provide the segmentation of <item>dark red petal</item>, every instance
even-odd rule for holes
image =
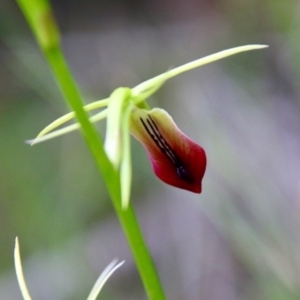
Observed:
[[[201,193],[202,188],[201,184],[206,168],[206,157],[204,149],[197,144],[180,131],[169,114],[164,110],[156,108],[149,111],[136,108],[132,111],[131,126],[131,132],[135,138],[143,144],[147,151],[151,161],[155,173],[161,180],[170,185],[197,193]]]

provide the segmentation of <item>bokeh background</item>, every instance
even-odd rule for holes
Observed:
[[[269,44],[268,49],[240,54],[190,72],[171,80],[149,101],[149,105],[162,107],[169,112],[182,130],[206,149],[208,164],[201,196],[164,185],[153,174],[146,154],[141,145],[133,141],[133,156],[134,178],[132,199],[168,298],[172,300],[245,300],[256,299],[289,300],[300,299],[300,84],[300,3],[296,0],[140,0],[66,1],[57,0],[52,3],[62,35],[62,47],[87,103],[107,96],[118,86],[133,86],[168,69],[221,50],[245,44]],[[110,278],[101,294],[102,299],[146,299],[140,279],[101,178],[80,135],[76,132],[31,148],[23,141],[32,138],[50,122],[68,111],[60,93],[25,21],[14,1],[0,0],[0,290],[0,299],[21,299],[13,268],[14,236],[19,236],[26,279],[33,299],[85,299],[99,274],[113,258],[125,259],[126,263]],[[104,124],[99,123],[99,131],[103,136]]]

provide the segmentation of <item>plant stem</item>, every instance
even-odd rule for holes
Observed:
[[[58,48],[50,51],[46,51],[45,54],[58,84],[59,85],[66,100],[70,106],[75,112],[82,131],[106,184],[115,209],[126,236],[134,257],[144,285],[148,295],[149,299],[165,299],[164,293],[162,288],[151,257],[144,240],[136,217],[132,205],[129,205],[128,210],[123,210],[121,204],[121,200],[119,176],[108,159],[105,153],[100,139],[94,127],[89,121],[86,113],[83,108],[84,104],[81,100],[81,97],[61,52]]]
[[[129,244],[146,291],[149,299],[158,300],[166,299],[158,276],[148,249],[146,245],[132,206],[130,204],[127,210],[122,210],[119,175],[110,162],[103,148],[103,144],[93,125],[89,121],[87,113],[83,108],[84,104],[76,84],[70,72],[61,50],[59,42],[59,34],[57,28],[53,19],[49,3],[45,0],[17,0],[19,5],[27,19],[33,30],[41,48],[48,62],[59,87],[66,101],[75,113],[78,121],[81,126],[81,130],[99,169],[103,177],[113,203],[114,207],[124,231]],[[43,32],[38,32],[41,27]]]

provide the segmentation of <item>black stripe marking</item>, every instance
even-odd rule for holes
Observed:
[[[141,122],[147,132],[157,146],[173,165],[175,167],[177,176],[181,179],[190,183],[192,183],[193,180],[191,176],[184,166],[181,160],[162,135],[160,131],[152,117],[151,118],[150,114],[146,120],[140,119]]]

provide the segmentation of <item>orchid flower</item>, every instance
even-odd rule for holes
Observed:
[[[154,172],[158,178],[169,185],[196,193],[201,193],[202,189],[201,183],[206,169],[206,157],[204,149],[181,132],[169,114],[161,108],[150,109],[145,100],[155,92],[169,79],[189,70],[238,53],[268,47],[264,45],[248,45],[222,51],[194,61],[166,72],[142,83],[133,88],[117,88],[108,99],[100,100],[85,106],[85,110],[88,111],[107,106],[108,107],[90,118],[91,123],[107,118],[107,127],[104,147],[108,157],[120,175],[122,205],[125,210],[129,203],[131,184],[130,133],[145,147],[151,161]],[[75,117],[75,113],[71,112],[55,121],[42,130],[35,140],[27,141],[32,145],[75,130],[81,126],[77,123],[55,131],[53,130],[67,121]]]
[[[131,133],[137,140],[141,142],[146,149],[150,158],[155,173],[161,180],[170,185],[197,193],[201,193],[201,183],[206,167],[206,157],[205,152],[202,147],[197,144],[180,131],[169,114],[164,109],[155,108],[149,111],[136,108],[132,110],[131,119]]]

